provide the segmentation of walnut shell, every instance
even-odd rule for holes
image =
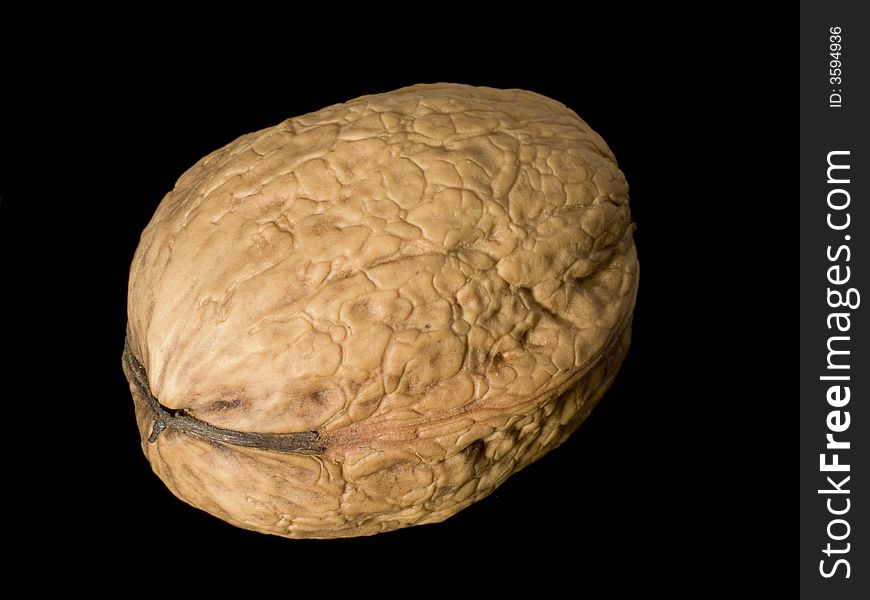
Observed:
[[[131,384],[143,449],[155,472],[179,498],[239,527],[295,538],[365,536],[405,526],[439,522],[489,494],[508,477],[563,442],[585,418],[613,380],[627,350],[638,277],[627,184],[605,142],[566,106],[532,92],[434,83],[358,98],[243,136],[199,161],[178,180],[144,231],[130,271],[125,369]],[[287,447],[268,440],[292,440]]]

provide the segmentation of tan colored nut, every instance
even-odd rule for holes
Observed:
[[[131,268],[124,367],[131,384],[144,451],[155,472],[179,498],[239,527],[295,538],[326,538],[365,535],[442,520],[491,493],[506,478],[563,442],[581,423],[611,383],[627,350],[638,277],[626,182],[605,142],[574,113],[554,100],[528,92],[435,83],[359,98],[243,136],[199,161],[180,178],[143,233]]]

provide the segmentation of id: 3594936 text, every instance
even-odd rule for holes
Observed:
[[[830,35],[829,40],[830,61],[829,62],[829,83],[831,86],[831,92],[829,96],[829,108],[842,108],[844,91],[843,90],[843,38],[842,27],[838,26],[833,26],[829,28]]]

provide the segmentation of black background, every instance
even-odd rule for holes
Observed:
[[[627,9],[577,19],[549,11],[539,24],[516,14],[510,24],[432,26],[427,30],[396,26],[367,26],[351,33],[295,24],[292,36],[267,14],[260,17],[269,34],[222,32],[191,42],[187,28],[156,29],[144,39],[121,33],[82,36],[46,61],[12,60],[12,104],[3,118],[6,161],[2,184],[2,235],[9,360],[6,379],[26,393],[12,404],[32,418],[15,450],[18,513],[41,549],[24,560],[74,567],[74,580],[105,585],[104,569],[124,569],[144,588],[208,582],[275,583],[293,595],[309,585],[376,590],[387,595],[430,593],[462,595],[459,572],[487,590],[526,583],[543,592],[563,583],[579,593],[604,587],[616,596],[630,589],[692,597],[710,590],[737,592],[788,583],[772,569],[793,553],[791,480],[781,441],[792,425],[792,391],[776,368],[776,357],[794,353],[796,336],[783,330],[796,299],[791,288],[794,233],[791,174],[781,168],[796,143],[793,41],[782,39],[790,28],[752,21],[744,14],[695,15],[658,7],[630,17]],[[553,97],[576,111],[607,140],[628,180],[642,272],[632,348],[613,387],[580,430],[562,447],[513,477],[493,495],[445,522],[367,538],[329,541],[292,541],[238,530],[175,499],[152,473],[140,449],[130,396],[121,370],[127,273],[139,236],[160,200],[186,168],[207,153],[249,131],[364,94],[436,80],[524,88]],[[762,30],[766,41],[763,61],[748,40]]]

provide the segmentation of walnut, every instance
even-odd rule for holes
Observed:
[[[606,143],[575,113],[551,99],[526,91],[434,83],[358,98],[243,136],[197,162],[163,200],[143,234],[131,268],[124,367],[131,384],[143,449],[155,472],[179,498],[239,527],[295,538],[369,535],[405,526],[439,522],[492,492],[505,479],[563,442],[585,418],[612,382],[628,347],[639,273],[625,179]]]

